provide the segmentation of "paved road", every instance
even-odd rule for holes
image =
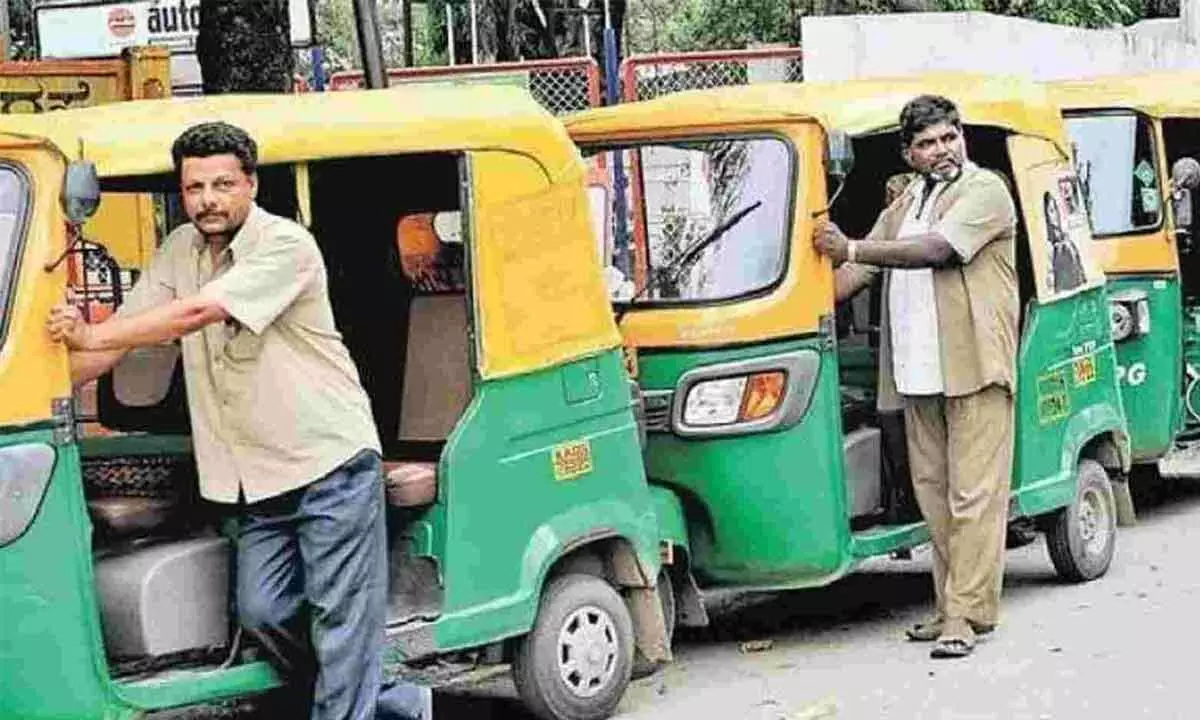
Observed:
[[[1171,488],[1164,499],[1139,509],[1139,526],[1120,530],[1114,565],[1106,577],[1085,585],[1065,585],[1056,579],[1042,541],[1009,553],[1004,596],[1005,622],[995,636],[982,642],[971,659],[953,661],[928,659],[928,646],[902,641],[903,629],[929,611],[928,555],[920,552],[912,562],[881,560],[829,588],[747,599],[722,598],[714,627],[678,638],[675,663],[659,676],[634,684],[621,705],[619,720],[691,720],[695,718],[766,720],[885,719],[892,720],[1048,720],[1153,718],[1161,720],[1200,718],[1200,664],[1193,653],[1200,631],[1200,483]],[[507,680],[440,699],[438,719],[527,720]],[[772,639],[770,651],[741,653],[742,640]]]

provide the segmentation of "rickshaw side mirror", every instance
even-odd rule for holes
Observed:
[[[833,129],[827,132],[826,157],[826,165],[828,174],[840,180],[844,180],[850,173],[854,165],[854,150],[850,135],[843,130]]]
[[[100,203],[100,184],[95,164],[84,161],[73,161],[67,166],[62,195],[63,209],[69,221],[76,225],[82,224],[95,213]]]
[[[1191,242],[1193,219],[1192,191],[1200,186],[1200,162],[1190,157],[1182,157],[1173,164],[1171,176],[1171,193],[1177,238],[1182,243],[1181,251],[1188,252],[1192,251]]]

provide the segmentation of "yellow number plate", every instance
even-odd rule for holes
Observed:
[[[591,472],[593,468],[591,447],[588,441],[584,440],[567,443],[554,447],[552,453],[552,461],[555,479],[559,481],[571,480]]]

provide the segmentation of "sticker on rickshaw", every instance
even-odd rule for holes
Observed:
[[[1061,370],[1057,370],[1038,377],[1037,383],[1037,408],[1039,423],[1045,425],[1056,422],[1068,416],[1070,411],[1070,406],[1065,373]]]
[[[586,440],[581,440],[555,446],[552,451],[552,461],[555,479],[560,482],[575,479],[591,472],[593,468],[592,455],[590,442]]]
[[[637,353],[637,349],[627,345],[623,347],[623,357],[626,371],[632,379],[637,379],[639,375],[639,367]]]
[[[1096,375],[1095,358],[1091,355],[1074,359],[1073,366],[1074,387],[1081,387],[1089,384],[1095,381]]]

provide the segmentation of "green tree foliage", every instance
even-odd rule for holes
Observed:
[[[1021,17],[1052,23],[1093,28],[1103,28],[1129,24],[1143,18],[1147,10],[1146,4],[1135,0],[942,0],[939,4],[946,10],[976,10]]]
[[[37,54],[35,38],[34,18],[32,8],[32,0],[9,0],[10,28],[9,58],[16,60],[30,60],[35,59]]]
[[[290,26],[287,0],[228,0],[219,3],[205,2],[200,4],[200,26],[196,41],[196,51],[203,78],[204,93],[209,94],[233,92],[288,92],[292,89],[295,58],[290,45]]]

